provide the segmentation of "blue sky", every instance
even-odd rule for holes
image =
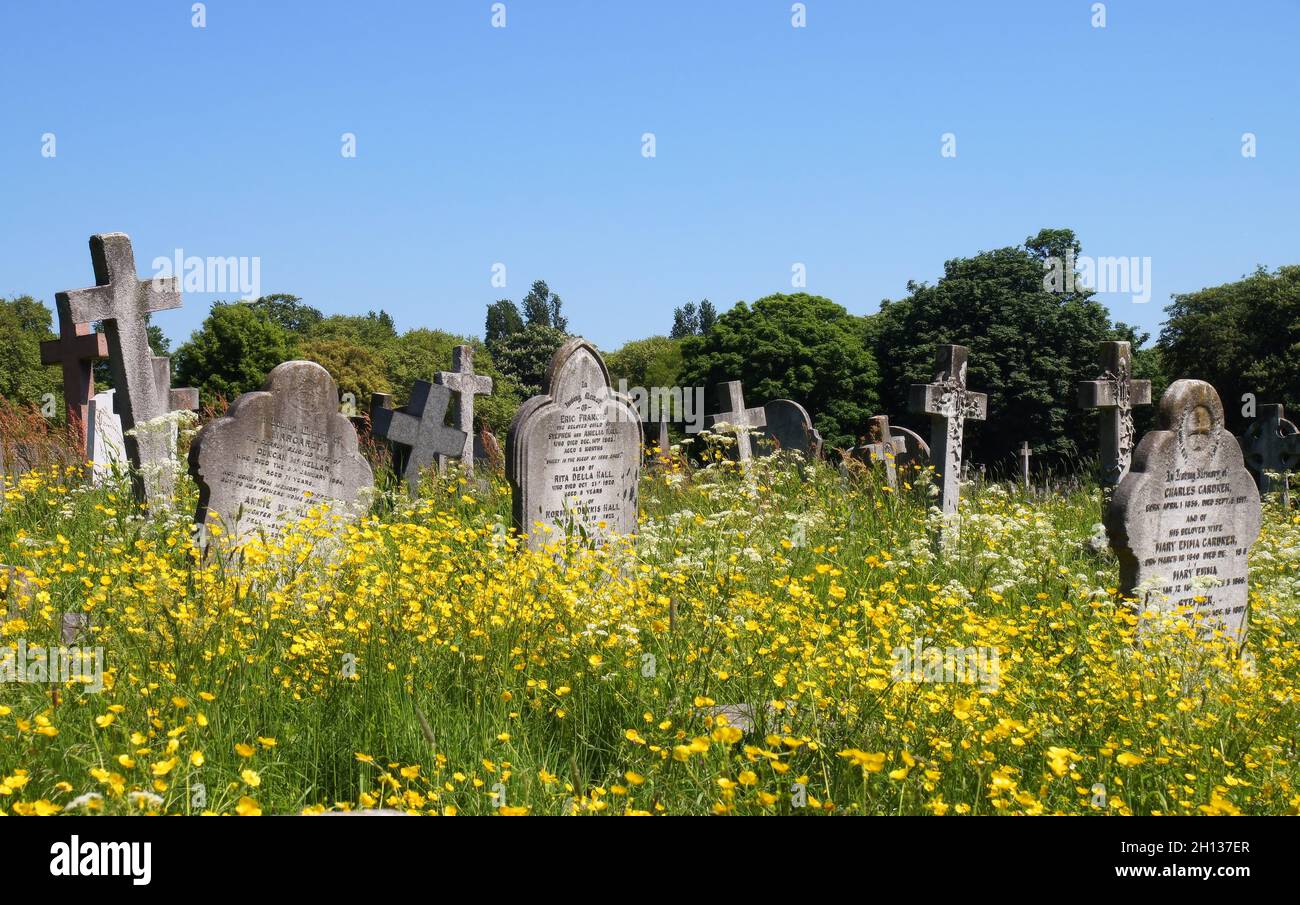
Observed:
[[[1103,295],[1117,318],[1157,330],[1168,295],[1236,279],[1256,266],[1300,262],[1300,2],[1107,2],[1105,29],[1092,27],[1091,0],[878,3],[807,0],[807,27],[793,28],[788,0],[715,0],[673,3],[506,0],[506,28],[491,27],[491,0],[415,2],[207,2],[205,29],[191,27],[191,2],[9,2],[0,5],[7,73],[0,103],[0,295],[31,294],[52,305],[55,291],[93,283],[86,242],[91,232],[128,231],[142,274],[156,256],[258,256],[263,292],[293,292],[328,313],[388,309],[402,328],[425,326],[481,335],[485,305],[499,297],[519,299],[539,276],[563,297],[571,328],[606,348],[669,329],[673,306],[707,297],[720,308],[791,288],[791,265],[805,264],[808,288],[862,314],[904,294],[908,279],[935,281],[946,259],[1020,242],[1043,226],[1073,227],[1089,255],[1151,258],[1152,301]],[[176,343],[186,338],[218,295],[196,293],[156,320]],[[1256,134],[1257,157],[1242,157],[1242,132]],[[342,133],[356,134],[356,158],[340,155]],[[942,134],[955,134],[957,157],[940,156]],[[505,264],[506,289],[491,286],[493,264]],[[644,132],[655,133],[655,158],[641,156]],[[42,157],[43,134],[54,133],[56,157]]]

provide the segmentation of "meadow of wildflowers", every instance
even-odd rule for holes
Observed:
[[[91,626],[82,644],[103,647],[103,691],[90,694],[80,682],[0,684],[0,813],[279,814],[384,807],[424,814],[1294,814],[1299,810],[1300,596],[1296,566],[1300,524],[1268,502],[1263,535],[1252,552],[1250,632],[1242,657],[1181,619],[1146,627],[1116,597],[1117,563],[1097,542],[1096,492],[1032,495],[998,483],[965,487],[960,545],[940,560],[929,543],[931,501],[924,473],[890,491],[872,470],[761,459],[745,473],[727,462],[696,468],[671,455],[643,475],[640,534],[599,551],[570,545],[530,554],[509,529],[509,488],[499,476],[433,478],[418,501],[391,487],[364,521],[346,523],[321,510],[277,541],[251,545],[232,561],[200,556],[190,535],[194,488],[183,482],[173,514],[144,520],[121,479],[96,489],[57,467],[10,477],[0,521],[0,558],[31,580],[26,593],[10,582],[19,611],[0,627],[0,646],[58,644],[64,611],[88,613]],[[961,651],[976,652],[980,669],[960,669]]]

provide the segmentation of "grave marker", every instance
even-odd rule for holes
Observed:
[[[785,451],[798,451],[807,461],[819,457],[822,445],[822,437],[814,427],[810,415],[801,404],[787,399],[778,399],[767,403],[763,408],[765,423],[763,429],[765,435],[775,441],[772,452]]]
[[[961,472],[964,421],[969,420],[984,420],[987,416],[987,395],[967,390],[966,380],[969,351],[967,347],[956,345],[938,345],[936,359],[936,376],[931,384],[912,384],[910,391],[909,406],[912,412],[928,414],[931,419],[931,442],[932,458],[941,490],[940,506],[944,521],[938,541],[941,549],[955,540],[958,527],[957,520],[960,492],[959,476]]]
[[[1128,342],[1113,341],[1101,343],[1099,359],[1102,372],[1100,379],[1079,382],[1079,406],[1084,409],[1099,409],[1100,421],[1099,453],[1101,468],[1100,478],[1104,506],[1130,467],[1131,454],[1136,441],[1132,410],[1134,406],[1151,404],[1151,384],[1149,380],[1132,380],[1132,350]]]
[[[94,391],[93,362],[108,358],[109,352],[106,334],[91,332],[91,324],[74,322],[66,304],[60,300],[56,304],[58,311],[60,339],[40,342],[40,356],[42,365],[61,365],[66,414],[68,425],[75,425],[79,442],[84,445],[87,439],[87,409]]]
[[[1295,424],[1286,419],[1283,405],[1259,405],[1256,419],[1239,440],[1246,464],[1254,474],[1261,494],[1271,492],[1274,488],[1274,481],[1270,473],[1277,473],[1281,475],[1280,487],[1283,507],[1289,510],[1289,472],[1300,463],[1300,438]]]
[[[375,409],[372,396],[372,416],[376,419],[371,426],[375,435],[406,448],[404,472],[411,496],[417,496],[423,471],[450,456],[462,455],[468,442],[472,455],[472,435],[445,425],[445,419],[452,391],[446,386],[415,380],[407,406],[399,411],[382,407]]]
[[[765,411],[762,407],[745,408],[741,381],[728,381],[715,386],[714,403],[717,413],[706,416],[706,426],[711,428],[725,426],[735,434],[737,459],[742,463],[748,461],[752,456],[750,429],[763,427],[767,424]]]
[[[450,389],[457,397],[456,416],[458,429],[465,435],[459,457],[466,473],[472,473],[475,459],[474,404],[474,395],[490,395],[493,389],[493,378],[474,373],[473,364],[474,348],[468,345],[458,345],[452,351],[452,371],[438,373],[435,377],[437,383]],[[446,459],[439,458],[440,468]]]
[[[336,513],[355,516],[368,507],[373,487],[372,469],[359,451],[357,435],[348,417],[340,412],[337,386],[327,370],[311,361],[290,361],[273,368],[262,390],[240,395],[225,415],[202,428],[190,450],[190,470],[201,490],[195,521],[202,525],[217,519],[237,543],[260,531],[274,538],[310,508],[327,502]]]
[[[1018,453],[1018,457],[1020,462],[1021,482],[1023,488],[1028,489],[1030,485],[1030,471],[1029,462],[1032,452],[1027,441],[1022,441],[1022,445]]]
[[[160,367],[148,344],[147,321],[149,313],[181,307],[181,298],[176,277],[156,278],[141,282],[137,276],[130,238],[121,232],[92,235],[90,245],[96,286],[56,293],[61,322],[65,314],[71,324],[101,321],[115,388],[119,391],[115,404],[124,429],[126,452],[133,466],[133,482],[137,498],[156,508],[168,504],[172,489],[170,481],[175,465],[174,424],[170,430],[155,429],[150,423],[172,411],[172,401],[182,401],[176,394],[193,394],[192,390],[171,390],[167,358]]]
[[[94,483],[98,484],[115,469],[127,467],[123,430],[121,420],[114,410],[115,390],[109,389],[96,394],[89,402],[87,408],[85,458],[91,465],[91,476]]]
[[[577,336],[567,341],[554,355],[543,386],[543,393],[526,401],[514,418],[507,438],[506,470],[512,489],[514,523],[534,550],[562,539],[570,523],[596,543],[611,534],[630,534],[636,530],[642,439],[642,429],[638,411],[631,401],[611,390],[608,369],[595,347]]]
[[[869,420],[867,436],[868,443],[862,447],[872,463],[882,464],[885,469],[887,487],[897,490],[897,458],[905,452],[907,444],[904,437],[895,435],[891,429],[887,415],[877,415]]]
[[[1185,605],[1206,618],[1206,631],[1217,627],[1238,641],[1244,640],[1248,605],[1247,555],[1261,528],[1260,496],[1251,475],[1245,468],[1237,441],[1224,427],[1224,411],[1217,392],[1207,382],[1184,379],[1171,385],[1160,400],[1158,428],[1147,434],[1136,449],[1131,469],[1121,482],[1107,508],[1105,523],[1110,542],[1120,561],[1121,593],[1129,598],[1140,593],[1139,608],[1154,607],[1164,612]]]

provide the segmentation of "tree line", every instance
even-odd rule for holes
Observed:
[[[1081,244],[1069,229],[1046,229],[1016,245],[949,260],[936,283],[909,282],[903,298],[883,301],[879,312],[859,317],[828,298],[806,293],[773,294],[719,313],[708,299],[675,307],[667,334],[630,341],[605,356],[613,379],[635,387],[708,386],[727,380],[742,380],[748,405],[787,397],[802,402],[832,449],[857,444],[872,414],[888,413],[892,421],[924,431],[924,418],[907,413],[908,386],[932,380],[935,345],[953,342],[971,347],[968,386],[989,395],[988,420],[968,423],[966,448],[973,460],[991,463],[1007,460],[1024,440],[1049,463],[1078,462],[1094,454],[1097,415],[1076,408],[1076,383],[1096,376],[1099,343],[1125,339],[1134,345],[1134,377],[1151,379],[1156,399],[1170,381],[1187,376],[1207,380],[1220,390],[1232,429],[1239,433],[1251,419],[1249,400],[1300,404],[1300,264],[1255,272],[1235,282],[1173,296],[1160,337],[1148,346],[1150,336],[1112,318],[1091,290],[1077,282],[1062,292],[1043,280],[1051,262],[1081,255]],[[372,392],[393,393],[400,405],[413,382],[450,367],[451,349],[462,342],[476,348],[475,369],[494,378],[496,391],[476,408],[488,428],[501,435],[523,399],[540,391],[551,356],[571,333],[561,298],[541,279],[518,302],[502,298],[488,304],[482,338],[422,327],[399,333],[387,311],[326,315],[292,294],[267,295],[250,302],[216,302],[201,326],[173,352],[174,386],[198,386],[203,404],[216,408],[261,385],[267,373],[281,361],[300,357],[322,363],[363,411]],[[26,405],[62,392],[58,369],[40,365],[39,342],[55,336],[50,308],[28,296],[0,300],[0,396]],[[1156,413],[1154,406],[1136,410],[1139,431],[1151,429]],[[169,352],[160,331],[150,331],[157,354]],[[104,368],[99,383],[112,381]]]

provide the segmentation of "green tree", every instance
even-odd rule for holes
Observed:
[[[884,302],[873,327],[881,370],[884,408],[891,418],[929,436],[926,416],[908,413],[909,385],[933,380],[936,345],[951,342],[971,348],[967,386],[989,396],[988,420],[966,423],[965,448],[972,460],[1009,467],[1013,451],[1026,439],[1037,453],[1059,461],[1096,455],[1097,417],[1077,409],[1077,382],[1095,377],[1100,341],[1135,337],[1130,327],[1126,335],[1111,325],[1107,310],[1076,282],[1074,291],[1051,292],[1044,283],[1051,264],[1079,251],[1079,244],[1070,230],[1044,230],[1021,245],[946,261],[943,275],[934,286],[909,282],[907,298]]]
[[[682,306],[675,308],[673,314],[673,321],[670,333],[670,338],[679,339],[698,334],[699,330],[699,316],[694,302],[689,302]]]
[[[523,316],[529,326],[548,326],[562,332],[567,331],[567,319],[561,314],[562,302],[559,296],[552,292],[544,280],[536,280],[522,302]]]
[[[342,338],[309,339],[301,344],[296,354],[300,358],[316,362],[326,368],[336,381],[340,394],[351,394],[358,413],[368,407],[370,395],[375,392],[388,393],[392,388],[387,376],[384,358],[372,349]]]
[[[866,322],[827,298],[800,293],[771,295],[748,305],[742,302],[720,317],[706,335],[689,337],[682,341],[684,383],[704,386],[710,394],[714,385],[730,380],[742,380],[747,405],[757,405],[779,398],[789,398],[805,406],[826,442],[833,447],[847,447],[864,431],[869,417],[876,412],[878,375]]]
[[[616,351],[609,354],[605,359],[613,384],[617,389],[620,379],[625,379],[628,387],[671,387],[679,384],[683,360],[681,341],[670,337],[654,336],[645,339],[630,341]]]
[[[488,305],[485,329],[485,343],[488,349],[495,349],[507,337],[522,330],[525,324],[516,305],[509,299],[501,299]]]
[[[525,398],[540,393],[553,355],[569,337],[563,331],[544,324],[529,324],[524,329],[505,338],[493,353],[496,365],[520,390]]]
[[[1271,273],[1262,267],[1238,281],[1174,296],[1158,343],[1170,379],[1197,378],[1213,384],[1223,400],[1229,426],[1239,433],[1252,419],[1243,415],[1244,394],[1253,394],[1257,404],[1280,403],[1300,407],[1300,270],[1300,265],[1289,265]]]
[[[386,311],[371,311],[364,315],[333,315],[323,318],[312,326],[306,336],[311,339],[344,339],[381,352],[387,350],[396,340],[398,335],[393,318]]]
[[[717,313],[713,304],[707,298],[701,301],[698,311],[698,328],[697,332],[701,334],[707,333],[717,321]]]
[[[53,315],[45,305],[29,296],[18,296],[8,299],[0,299],[0,395],[16,404],[40,406],[45,393],[53,393],[57,401],[56,415],[61,418],[64,414],[61,371],[56,367],[42,366],[40,359],[40,341],[57,338],[51,328]]]
[[[274,294],[260,297],[249,304],[254,308],[263,311],[274,321],[291,334],[300,337],[306,335],[316,328],[324,318],[321,311],[302,302],[300,298],[291,294]]]
[[[294,357],[297,341],[264,311],[242,302],[216,302],[201,327],[177,350],[174,363],[177,385],[198,387],[202,404],[212,404],[219,396],[231,402],[240,394],[261,388],[269,372],[277,365]]]

